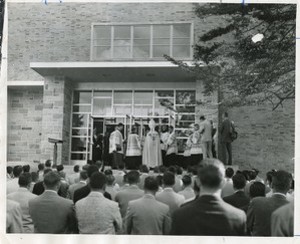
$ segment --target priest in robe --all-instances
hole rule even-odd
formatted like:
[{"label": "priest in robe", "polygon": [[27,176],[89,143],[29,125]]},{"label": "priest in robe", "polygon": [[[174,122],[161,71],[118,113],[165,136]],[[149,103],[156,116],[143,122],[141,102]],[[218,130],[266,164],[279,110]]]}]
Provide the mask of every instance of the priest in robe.
[{"label": "priest in robe", "polygon": [[160,138],[159,133],[155,131],[155,123],[153,119],[149,122],[150,131],[147,134],[145,140],[143,151],[143,164],[147,165],[149,169],[150,168],[153,168],[162,165],[162,159],[160,143]]}]

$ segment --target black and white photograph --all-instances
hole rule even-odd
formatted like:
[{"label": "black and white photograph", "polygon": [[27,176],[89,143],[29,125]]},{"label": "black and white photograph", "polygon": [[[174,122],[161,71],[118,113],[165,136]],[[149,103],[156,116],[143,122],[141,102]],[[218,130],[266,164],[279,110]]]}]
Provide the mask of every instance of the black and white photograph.
[{"label": "black and white photograph", "polygon": [[15,234],[59,234],[65,236],[99,235],[128,236],[146,235],[199,237],[204,236],[249,237],[297,237],[294,219],[296,136],[296,59],[296,26],[297,3],[249,3],[242,1],[233,3],[185,2],[107,2],[83,0],[1,0],[1,51],[0,104],[1,164],[4,171],[1,198],[6,206],[4,216],[6,235]]}]

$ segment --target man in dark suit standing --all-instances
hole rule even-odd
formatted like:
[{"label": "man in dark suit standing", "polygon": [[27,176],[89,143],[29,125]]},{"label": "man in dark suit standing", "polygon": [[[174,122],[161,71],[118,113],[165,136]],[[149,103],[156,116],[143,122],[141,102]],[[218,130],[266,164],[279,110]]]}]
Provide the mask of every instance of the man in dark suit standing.
[{"label": "man in dark suit standing", "polygon": [[251,199],[247,197],[244,191],[244,189],[246,185],[246,179],[244,175],[240,173],[238,173],[234,175],[232,179],[233,183],[233,186],[235,193],[231,195],[224,197],[223,200],[233,206],[241,209],[249,204],[250,200]]},{"label": "man in dark suit standing", "polygon": [[275,172],[272,181],[273,196],[269,197],[257,197],[253,199],[250,203],[247,213],[247,223],[248,231],[251,235],[256,236],[271,236],[271,218],[272,214],[275,210],[289,202],[286,198],[286,194],[290,188],[292,180],[292,176],[288,172],[280,170],[280,171]]},{"label": "man in dark suit standing", "polygon": [[[221,151],[221,155],[222,155],[221,159],[224,164],[228,165],[232,165],[232,144],[231,146],[232,140],[231,136],[232,130],[232,122],[229,120],[227,111],[224,114],[224,119],[221,125],[220,131],[221,137],[220,136]],[[227,156],[228,153],[228,157]]]},{"label": "man in dark suit standing", "polygon": [[29,201],[29,213],[33,221],[35,233],[47,233],[60,234],[73,233],[77,230],[77,226],[75,214],[73,207],[73,204],[71,200],[60,197],[57,193],[60,186],[60,176],[55,172],[48,172],[44,177],[44,184],[45,190],[43,194]]},{"label": "man in dark suit standing", "polygon": [[171,231],[171,235],[201,235],[222,236],[220,235],[229,236],[238,236],[245,235],[246,231],[246,216],[244,212],[224,202],[221,198],[221,190],[225,180],[225,169],[223,163],[216,159],[205,159],[200,166],[198,177],[199,177],[201,187],[200,192],[200,196],[195,200],[175,211],[173,215],[173,219]]}]

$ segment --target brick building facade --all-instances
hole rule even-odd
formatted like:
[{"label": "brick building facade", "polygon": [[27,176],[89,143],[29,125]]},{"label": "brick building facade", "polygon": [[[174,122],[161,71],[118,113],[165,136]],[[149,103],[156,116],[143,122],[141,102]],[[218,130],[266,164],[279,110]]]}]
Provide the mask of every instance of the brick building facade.
[{"label": "brick building facade", "polygon": [[[162,58],[154,59],[155,53],[155,34],[160,25],[170,26],[170,45],[175,54],[176,42],[185,39],[194,44],[200,35],[216,25],[222,25],[222,19],[212,16],[203,21],[198,19],[194,13],[194,5],[189,3],[91,3],[82,0],[82,3],[50,3],[46,5],[39,2],[27,3],[8,3],[8,130],[8,148],[7,161],[42,161],[52,156],[53,145],[48,142],[48,137],[61,139],[65,142],[58,147],[58,163],[69,164],[77,162],[76,150],[80,149],[75,139],[81,137],[85,144],[88,136],[74,125],[77,106],[81,111],[84,105],[74,105],[74,93],[78,91],[92,91],[91,114],[97,101],[95,95],[96,91],[107,90],[153,90],[153,94],[159,94],[156,90],[173,90],[177,95],[183,90],[194,91],[196,100],[203,99],[212,102],[205,106],[196,105],[190,118],[197,122],[200,114],[204,114],[218,126],[219,121],[218,96],[204,97],[202,90],[202,81],[172,65]],[[294,104],[290,103],[274,112],[268,106],[260,107],[241,107],[230,110],[231,119],[237,124],[239,135],[238,141],[233,143],[233,159],[241,168],[256,167],[263,171],[280,166],[293,171],[294,139]],[[143,23],[145,28],[150,30],[150,57],[135,60],[133,51],[135,43],[131,46],[130,57],[126,60],[100,58],[95,60],[97,44],[95,45],[96,28],[108,25],[117,26],[128,22],[131,44],[136,41],[132,30]],[[175,33],[182,23],[191,25],[190,36],[181,37],[181,32]],[[182,59],[192,62],[192,52]],[[113,27],[110,33],[115,33],[117,27]],[[157,108],[153,99],[153,109]],[[88,151],[82,159],[89,156]],[[114,44],[115,51],[119,46]],[[87,118],[87,128],[90,122]],[[175,102],[178,96],[174,95]],[[76,144],[77,149],[72,148]]]}]

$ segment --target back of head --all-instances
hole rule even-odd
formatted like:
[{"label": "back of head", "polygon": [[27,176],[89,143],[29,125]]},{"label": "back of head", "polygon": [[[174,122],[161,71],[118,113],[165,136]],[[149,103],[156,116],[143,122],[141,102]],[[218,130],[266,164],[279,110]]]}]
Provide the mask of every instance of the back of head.
[{"label": "back of head", "polygon": [[144,165],[144,164],[140,166],[140,172],[143,173],[149,173],[149,169],[148,169],[147,165]]},{"label": "back of head", "polygon": [[73,171],[76,173],[78,173],[80,169],[80,166],[79,165],[75,165],[73,168]]},{"label": "back of head", "polygon": [[99,172],[99,170],[97,166],[95,165],[90,165],[87,170],[88,179],[89,178],[90,178],[94,172]]},{"label": "back of head", "polygon": [[233,183],[233,187],[238,190],[244,189],[246,185],[246,179],[244,175],[239,173],[240,174],[235,174],[232,178]]},{"label": "back of head", "polygon": [[23,165],[23,172],[25,173],[28,172],[26,173],[30,172],[30,165]]},{"label": "back of head", "polygon": [[225,118],[228,118],[229,115],[228,112],[225,112],[224,115]]},{"label": "back of head", "polygon": [[111,174],[107,175],[106,174],[107,184],[107,185],[112,186],[113,185],[115,181],[115,177]]},{"label": "back of head", "polygon": [[126,174],[127,182],[130,184],[137,184],[139,182],[140,176],[138,171],[134,170],[131,171]]},{"label": "back of head", "polygon": [[190,186],[192,182],[191,177],[190,175],[184,175],[182,179],[183,184],[185,187]]},{"label": "back of head", "polygon": [[32,182],[37,182],[39,180],[39,176],[37,172],[31,172],[30,175],[31,173]]},{"label": "back of head", "polygon": [[87,180],[88,176],[87,171],[83,170],[81,171],[80,172],[80,179],[83,180]]},{"label": "back of head", "polygon": [[82,170],[83,170],[87,171],[90,165],[91,164],[86,164],[82,166]]},{"label": "back of head", "polygon": [[166,186],[173,186],[175,183],[175,176],[173,172],[168,171],[164,173],[163,178],[163,184]]},{"label": "back of head", "polygon": [[225,172],[225,176],[228,178],[232,178],[234,174],[234,172],[233,168],[229,167],[227,168],[226,168]]},{"label": "back of head", "polygon": [[157,175],[156,178],[156,180],[158,184],[158,186],[162,186],[163,184],[163,176],[161,175]]},{"label": "back of head", "polygon": [[120,163],[119,165],[119,169],[122,170],[126,169],[125,168],[125,164],[124,163]]},{"label": "back of head", "polygon": [[249,178],[250,180],[254,180],[256,178],[257,174],[258,173],[254,170],[250,170],[252,171],[249,171]]},{"label": "back of head", "polygon": [[149,176],[147,177],[146,178],[144,184],[144,190],[147,191],[157,192],[159,187],[158,183],[155,177]]},{"label": "back of head", "polygon": [[23,171],[23,170],[22,166],[18,165],[14,167],[13,170],[13,174],[15,178],[19,177],[20,175]]},{"label": "back of head", "polygon": [[52,160],[51,159],[47,159],[49,160],[46,160],[45,165],[46,167],[50,168],[52,164]]},{"label": "back of head", "polygon": [[205,120],[205,116],[201,115],[200,117],[200,121],[204,121]]},{"label": "back of head", "polygon": [[274,171],[270,171],[266,173],[266,180],[270,185],[272,182],[272,178],[274,174]]},{"label": "back of head", "polygon": [[7,166],[7,173],[10,174],[13,172],[13,168],[11,166]]},{"label": "back of head", "polygon": [[50,169],[45,169],[43,175],[45,175],[53,170],[49,168]]},{"label": "back of head", "polygon": [[176,174],[177,170],[175,166],[170,166],[168,169],[168,171],[174,173],[172,174]]},{"label": "back of head", "polygon": [[153,172],[155,173],[159,173],[159,167],[157,166],[153,168]]},{"label": "back of head", "polygon": [[159,168],[159,172],[163,174],[164,172],[165,174],[166,169],[167,168],[163,165],[160,165]]},{"label": "back of head", "polygon": [[24,172],[26,173],[23,173],[19,176],[18,183],[20,187],[28,187],[32,181],[32,178],[30,173],[28,172]]},{"label": "back of head", "polygon": [[64,167],[61,163],[59,166],[58,164],[56,168],[58,172],[59,172],[64,170]]},{"label": "back of head", "polygon": [[263,197],[265,196],[265,185],[263,183],[259,182],[253,182],[250,186],[249,190],[249,194],[251,198],[258,197],[260,196]]},{"label": "back of head", "polygon": [[92,190],[104,190],[106,183],[106,177],[103,173],[97,172],[95,172],[91,175],[90,180],[90,186]]},{"label": "back of head", "polygon": [[104,173],[106,176],[111,175],[113,175],[113,171],[110,169],[106,169],[104,172]]},{"label": "back of head", "polygon": [[98,161],[94,164],[99,168],[97,169],[101,169],[102,164],[101,161]]},{"label": "back of head", "polygon": [[60,182],[60,177],[58,173],[53,171],[51,171],[47,173],[44,176],[44,184],[45,188],[49,188],[52,189],[58,186]]},{"label": "back of head", "polygon": [[176,169],[176,174],[178,175],[182,175],[183,171],[182,167],[177,166]]},{"label": "back of head", "polygon": [[41,164],[38,164],[38,169],[39,171],[43,171],[45,166],[43,163],[39,163]]},{"label": "back of head", "polygon": [[292,178],[291,174],[285,171],[281,170],[280,170],[275,173],[272,179],[272,186],[273,192],[279,192],[285,194],[288,192],[291,186]]},{"label": "back of head", "polygon": [[223,163],[217,159],[204,159],[201,164],[199,168],[199,172],[198,173],[201,185],[201,187],[204,187],[210,189],[220,189],[222,188],[222,184],[224,180],[225,174],[225,169]]}]

